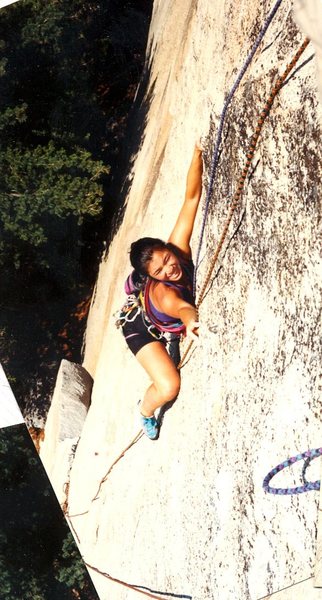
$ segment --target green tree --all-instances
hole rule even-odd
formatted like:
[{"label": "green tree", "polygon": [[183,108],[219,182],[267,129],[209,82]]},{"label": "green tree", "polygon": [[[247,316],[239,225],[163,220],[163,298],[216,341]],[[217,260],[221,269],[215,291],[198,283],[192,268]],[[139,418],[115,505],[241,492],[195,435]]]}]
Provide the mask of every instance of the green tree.
[{"label": "green tree", "polygon": [[[102,248],[113,212],[119,209],[119,192],[125,153],[120,150],[133,100],[142,71],[152,0],[23,0],[0,10],[0,265],[2,282],[0,298],[0,351],[23,414],[45,415],[60,359],[64,357],[79,362],[85,321],[80,325],[73,316],[78,303],[90,294]],[[68,339],[60,336],[61,330],[65,331],[68,324]],[[33,330],[31,345],[30,326],[31,321]]]},{"label": "green tree", "polygon": [[0,460],[1,464],[0,477],[0,517],[1,521],[0,542],[0,600],[14,600],[18,599],[29,600],[71,600],[76,597],[80,597],[84,600],[97,600],[97,596],[59,505],[25,425],[20,425],[0,429]]},{"label": "green tree", "polygon": [[71,216],[75,217],[75,225],[81,225],[85,215],[96,216],[100,214],[103,189],[99,181],[102,175],[108,171],[101,161],[94,161],[88,152],[78,147],[69,155],[64,148],[57,148],[52,141],[45,146],[38,146],[33,149],[14,148],[10,147],[0,153],[0,225],[3,232],[3,237],[0,243],[0,263],[4,267],[7,263],[9,250],[15,267],[19,268],[25,261],[25,256],[31,256],[30,249],[37,248],[38,264],[49,268],[51,254],[45,252],[51,237],[51,232],[55,230],[55,219],[65,219]]},{"label": "green tree", "polygon": [[55,572],[55,576],[59,582],[66,585],[69,588],[73,588],[78,587],[83,590],[88,578],[88,575],[83,563],[80,560],[80,556],[71,533],[68,533],[65,538],[62,545],[62,549],[54,564]]}]

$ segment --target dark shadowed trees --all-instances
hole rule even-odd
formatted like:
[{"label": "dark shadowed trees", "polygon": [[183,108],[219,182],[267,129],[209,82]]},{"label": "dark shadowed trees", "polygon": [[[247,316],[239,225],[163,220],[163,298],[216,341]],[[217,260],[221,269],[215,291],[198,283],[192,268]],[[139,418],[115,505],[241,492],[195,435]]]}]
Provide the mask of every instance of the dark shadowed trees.
[{"label": "dark shadowed trees", "polygon": [[[21,407],[25,409],[27,397],[48,397],[57,363],[63,357],[80,360],[82,328],[75,329],[61,344],[60,331],[65,329],[77,304],[89,295],[102,249],[102,235],[106,237],[108,225],[106,219],[118,205],[110,188],[120,169],[120,149],[125,133],[128,116],[142,71],[152,1],[141,0],[84,2],[79,0],[23,0],[0,10],[0,265],[2,281],[0,297],[0,354]],[[32,338],[29,332],[32,319]]]}]

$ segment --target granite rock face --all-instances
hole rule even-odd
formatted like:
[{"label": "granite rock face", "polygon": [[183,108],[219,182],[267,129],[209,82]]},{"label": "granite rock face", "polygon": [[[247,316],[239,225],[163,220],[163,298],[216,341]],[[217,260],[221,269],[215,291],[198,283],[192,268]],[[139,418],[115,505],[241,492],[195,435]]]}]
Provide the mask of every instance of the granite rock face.
[{"label": "granite rock face", "polygon": [[[213,148],[223,103],[271,7],[265,0],[219,0],[155,1],[147,57],[148,88],[138,95],[137,118],[142,117],[143,138],[129,177],[131,184],[123,221],[101,266],[87,326],[84,367],[94,379],[91,405],[83,428],[70,474],[69,507],[86,562],[121,580],[173,597],[197,600],[258,600],[294,584],[293,599],[322,597],[313,585],[319,493],[312,492],[298,496],[275,496],[263,493],[262,483],[266,473],[283,460],[302,451],[321,446],[321,383],[319,379],[321,354],[321,182],[322,153],[319,105],[313,47],[309,44],[276,99],[263,128],[241,198],[200,309],[201,338],[182,370],[182,387],[178,399],[166,414],[158,442],[143,438],[130,448],[99,487],[110,466],[139,431],[137,404],[149,380],[126,347],[113,316],[124,300],[123,283],[129,270],[128,249],[132,240],[145,235],[168,237],[184,194],[185,178],[195,138],[203,132],[207,135],[204,188],[207,192]],[[244,167],[248,145],[259,116],[277,76],[282,73],[305,37],[293,21],[291,1],[283,2],[232,101],[225,120],[220,159],[213,190],[197,276],[197,298],[219,238],[239,176]],[[101,600],[122,600],[136,598],[138,594],[91,571]],[[300,463],[276,476],[271,485],[289,487],[302,480]],[[312,461],[306,473],[310,480],[319,479],[319,460]],[[194,247],[196,252],[202,216],[201,208],[194,234]],[[306,586],[295,585],[307,578]]]},{"label": "granite rock face", "polygon": [[40,454],[49,475],[54,483],[56,494],[59,499],[65,498],[64,487],[68,481],[71,464],[74,454],[74,449],[79,440],[91,401],[91,395],[93,380],[90,374],[81,365],[62,359],[58,373],[53,398],[45,429],[45,439],[40,446]]},{"label": "granite rock face", "polygon": [[315,51],[315,58],[317,73],[317,82],[321,101],[322,99],[322,6],[320,0],[294,0],[294,14],[296,21],[305,34],[309,37],[313,44]]},{"label": "granite rock face", "polygon": [[63,359],[59,370],[55,388],[55,393],[59,394],[59,400],[61,405],[59,433],[59,441],[63,441],[67,438],[74,438],[80,436],[86,418],[90,403],[93,381],[91,376],[82,366]]}]

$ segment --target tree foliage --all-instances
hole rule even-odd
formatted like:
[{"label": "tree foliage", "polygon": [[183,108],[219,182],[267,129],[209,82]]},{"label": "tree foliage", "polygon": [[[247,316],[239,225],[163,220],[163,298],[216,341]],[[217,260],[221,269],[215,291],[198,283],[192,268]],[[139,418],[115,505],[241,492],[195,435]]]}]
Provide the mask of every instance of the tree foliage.
[{"label": "tree foliage", "polygon": [[[98,262],[107,232],[106,215],[111,216],[113,206],[117,207],[117,196],[111,192],[110,183],[115,181],[119,167],[120,146],[125,132],[128,115],[142,70],[152,0],[46,0],[23,0],[0,10],[0,265],[2,280],[0,299],[0,350],[4,355],[12,381],[22,381],[23,391],[13,387],[23,409],[22,396],[48,396],[48,391],[33,393],[42,375],[37,372],[31,375],[32,366],[47,361],[44,382],[51,386],[62,346],[55,336],[64,326],[75,306],[88,292],[88,286],[93,284]],[[33,316],[33,346],[31,350],[29,326],[22,313],[31,308]],[[73,347],[78,349],[71,359],[80,361],[81,330]],[[30,378],[38,382],[29,384]]]},{"label": "tree foliage", "polygon": [[87,578],[83,563],[79,560],[79,553],[77,549],[71,533],[70,533],[64,538],[60,554],[54,564],[56,571],[56,577],[58,581],[70,588],[78,587],[83,590]]},{"label": "tree foliage", "polygon": [[[98,181],[102,173],[109,171],[101,161],[92,160],[90,153],[81,148],[76,148],[69,155],[64,148],[57,148],[52,141],[45,146],[40,146],[30,149],[15,147],[6,148],[0,155],[0,216],[4,235],[1,245],[0,260],[4,266],[7,257],[5,248],[12,248],[11,254],[16,268],[20,267],[24,257],[23,246],[40,247],[50,240],[52,228],[51,218],[62,219],[72,215],[77,218],[77,224],[80,225],[85,215],[95,216],[100,214],[103,191]],[[38,263],[49,268],[49,254],[38,256]]]},{"label": "tree foliage", "polygon": [[[125,115],[131,104],[142,65],[145,46],[145,34],[149,3],[142,1],[114,0],[83,3],[79,0],[25,0],[0,11],[0,241],[0,266],[5,264],[8,271],[25,267],[25,275],[45,266],[55,274],[59,266],[58,255],[51,249],[57,238],[57,219],[68,219],[68,227],[62,227],[66,240],[71,239],[78,245],[82,243],[82,223],[99,217],[109,200],[105,186],[109,171],[108,163],[117,150],[118,143],[124,132]],[[76,271],[70,260],[70,244],[65,244],[65,253],[59,252],[62,266],[62,277],[67,278],[68,286]],[[72,253],[74,262],[80,258],[77,249]],[[71,269],[70,278],[67,272],[67,263]],[[59,235],[60,248],[63,240]]]},{"label": "tree foliage", "polygon": [[0,431],[0,459],[2,467],[0,473],[0,486],[1,490],[0,505],[1,526],[0,537],[0,595],[2,600],[15,600],[19,598],[37,600],[47,600],[59,598],[63,600],[72,600],[78,591],[78,596],[85,600],[98,600],[75,543],[27,430],[24,424],[12,427],[4,428]]}]

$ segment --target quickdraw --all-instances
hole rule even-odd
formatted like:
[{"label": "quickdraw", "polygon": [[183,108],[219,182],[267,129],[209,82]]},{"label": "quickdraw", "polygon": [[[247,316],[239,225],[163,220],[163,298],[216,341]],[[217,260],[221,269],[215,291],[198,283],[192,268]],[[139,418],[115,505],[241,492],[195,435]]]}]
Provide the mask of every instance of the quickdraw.
[{"label": "quickdraw", "polygon": [[145,310],[144,301],[141,291],[139,295],[133,294],[129,295],[126,302],[117,316],[117,319],[115,323],[117,328],[123,327],[127,323],[133,322],[140,314],[144,325],[150,334],[158,341],[164,338],[163,332],[159,331],[149,318]]},{"label": "quickdraw", "polygon": [[117,314],[117,319],[115,323],[117,328],[122,327],[127,322],[133,322],[137,316],[141,311],[141,305],[138,297],[133,294],[128,296],[126,303],[124,304],[122,308]]}]

